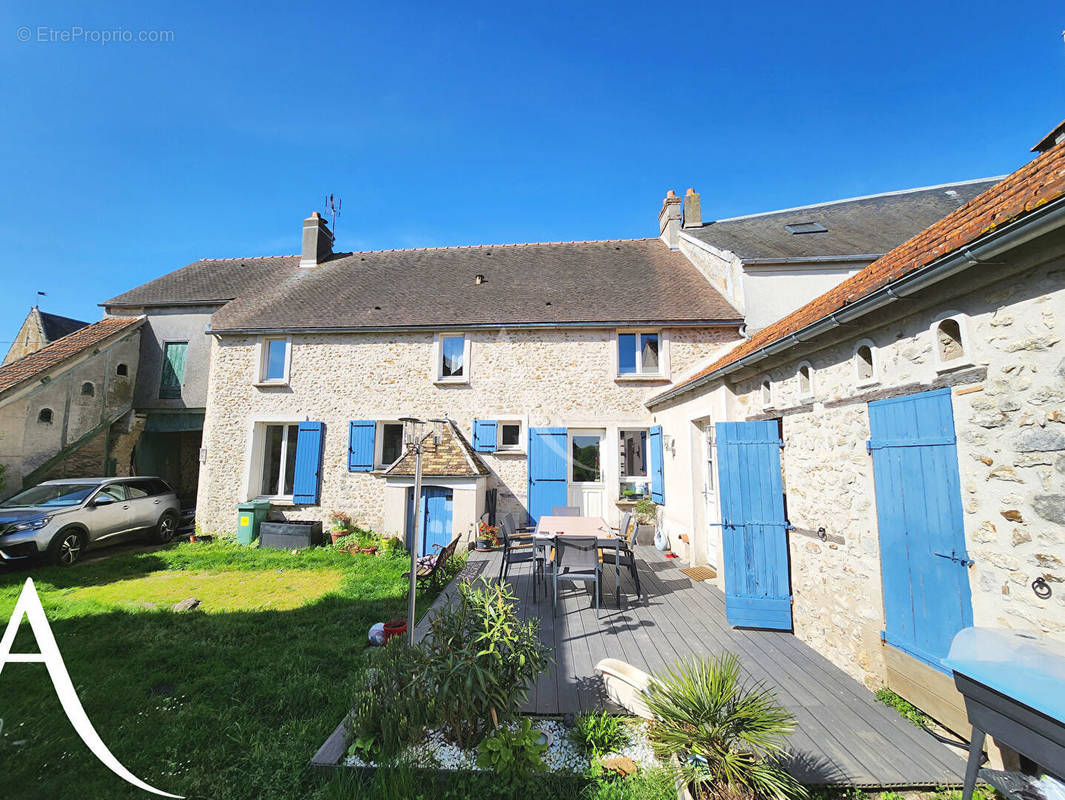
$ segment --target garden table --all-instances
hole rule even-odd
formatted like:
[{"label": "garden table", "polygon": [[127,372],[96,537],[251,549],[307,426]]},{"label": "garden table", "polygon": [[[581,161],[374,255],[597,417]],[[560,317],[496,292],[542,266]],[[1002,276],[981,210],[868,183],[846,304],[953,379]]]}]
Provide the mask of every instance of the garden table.
[{"label": "garden table", "polygon": [[[560,537],[596,537],[599,549],[610,548],[619,551],[620,541],[603,518],[588,516],[561,516],[545,515],[540,518],[533,536],[534,546],[545,551]],[[620,609],[620,570],[615,567],[615,592],[617,605]]]}]

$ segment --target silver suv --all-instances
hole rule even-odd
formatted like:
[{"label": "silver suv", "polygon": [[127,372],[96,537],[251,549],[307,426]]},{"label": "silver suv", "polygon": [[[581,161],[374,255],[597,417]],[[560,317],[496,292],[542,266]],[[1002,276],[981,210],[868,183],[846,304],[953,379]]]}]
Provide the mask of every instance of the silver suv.
[{"label": "silver suv", "polygon": [[165,481],[155,477],[131,478],[91,478],[48,481],[23,491],[0,503],[0,562],[15,562],[45,554],[52,563],[67,565],[75,563],[90,545],[111,540],[118,535],[148,530],[156,542],[165,543],[174,537],[180,518],[180,503],[174,491]]}]

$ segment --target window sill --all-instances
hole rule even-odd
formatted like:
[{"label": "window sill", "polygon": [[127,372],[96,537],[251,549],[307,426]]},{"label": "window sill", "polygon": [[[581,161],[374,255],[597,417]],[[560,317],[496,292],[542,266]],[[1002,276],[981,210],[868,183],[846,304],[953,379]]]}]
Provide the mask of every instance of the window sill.
[{"label": "window sill", "polygon": [[251,499],[253,500],[262,501],[264,500],[269,502],[271,506],[295,506],[292,496],[258,496]]},{"label": "window sill", "polygon": [[617,375],[614,380],[617,382],[665,382],[670,380],[669,376],[664,374],[627,374],[623,375]]},{"label": "window sill", "polygon": [[517,448],[509,449],[498,449],[492,452],[493,455],[502,456],[526,456],[526,450]]},{"label": "window sill", "polygon": [[942,374],[970,368],[976,365],[972,362],[967,360],[960,359],[949,362],[936,364],[936,374]]},{"label": "window sill", "polygon": [[880,381],[877,379],[867,379],[862,381],[858,381],[855,385],[856,388],[861,389],[869,388],[874,387],[879,385]]},{"label": "window sill", "polygon": [[286,388],[290,385],[286,379],[285,381],[258,381],[252,384],[255,388]]},{"label": "window sill", "polygon": [[439,378],[433,381],[434,385],[441,386],[468,386],[470,383],[469,379],[457,379]]}]

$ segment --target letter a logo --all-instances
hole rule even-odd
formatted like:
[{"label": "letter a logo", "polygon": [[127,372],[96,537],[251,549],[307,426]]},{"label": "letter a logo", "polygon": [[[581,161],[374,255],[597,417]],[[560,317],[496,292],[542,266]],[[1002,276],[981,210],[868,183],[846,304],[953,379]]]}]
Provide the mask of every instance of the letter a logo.
[{"label": "letter a logo", "polygon": [[[96,732],[81,704],[63,661],[62,657],[31,578],[27,579],[0,643],[0,673],[7,662],[44,662],[47,668],[51,679],[65,713],[76,731],[84,742],[103,764],[128,783],[155,794],[180,799],[184,797],[159,790],[142,781],[126,769],[110,751]],[[40,653],[10,653],[24,614],[28,620],[39,649]]]}]

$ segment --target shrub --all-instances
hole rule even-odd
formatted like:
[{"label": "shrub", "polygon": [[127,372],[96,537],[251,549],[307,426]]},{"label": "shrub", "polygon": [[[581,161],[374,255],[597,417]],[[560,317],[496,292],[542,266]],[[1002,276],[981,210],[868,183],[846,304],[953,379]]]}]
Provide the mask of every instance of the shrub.
[{"label": "shrub", "polygon": [[875,694],[878,701],[893,708],[903,717],[918,727],[924,727],[931,724],[931,720],[919,709],[891,690],[885,687],[880,687]]},{"label": "shrub", "polygon": [[788,737],[794,729],[794,718],[761,683],[740,683],[740,661],[731,652],[712,659],[700,658],[684,659],[663,674],[656,675],[647,690],[647,705],[655,717],[648,733],[659,756],[679,755],[686,777],[702,798],[720,795],[725,788],[731,795],[752,795],[780,800],[806,796],[805,789],[781,767],[778,760]]},{"label": "shrub", "polygon": [[475,584],[464,582],[459,585],[459,600],[439,610],[431,620],[427,643],[432,682],[438,700],[439,718],[460,746],[469,747],[479,743],[489,728],[514,716],[526,699],[529,686],[548,664],[549,648],[539,640],[539,620],[520,621],[515,610],[515,596],[509,584],[496,585],[481,579]]},{"label": "shrub", "polygon": [[355,741],[349,752],[353,755],[388,760],[400,753],[404,748],[420,739],[427,725],[432,724],[434,717],[433,693],[424,678],[428,668],[427,653],[418,646],[412,647],[401,637],[393,637],[386,646],[377,652],[375,661],[365,674],[362,685],[358,688],[349,721],[349,728]]},{"label": "shrub", "polygon": [[538,742],[539,732],[532,729],[530,721],[523,717],[516,729],[500,728],[483,740],[479,746],[477,764],[483,769],[490,769],[494,771],[498,780],[498,790],[500,794],[509,794],[532,773],[546,768],[542,755],[547,749],[547,744]]},{"label": "shrub", "polygon": [[603,711],[582,713],[576,717],[574,728],[570,732],[571,739],[588,757],[597,758],[611,752],[616,752],[627,744],[630,738],[628,729],[624,721]]}]

